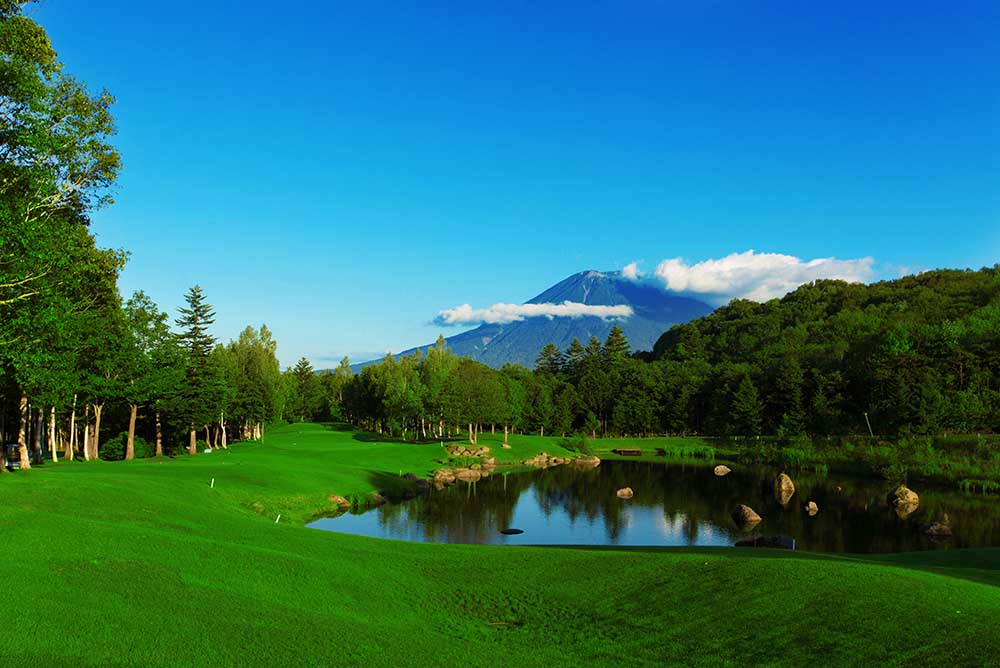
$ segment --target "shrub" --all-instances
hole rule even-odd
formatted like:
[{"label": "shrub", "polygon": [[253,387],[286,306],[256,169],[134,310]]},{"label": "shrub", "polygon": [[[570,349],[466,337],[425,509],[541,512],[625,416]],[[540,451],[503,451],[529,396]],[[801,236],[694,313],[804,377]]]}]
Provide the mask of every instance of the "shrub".
[{"label": "shrub", "polygon": [[[114,461],[123,460],[125,455],[125,450],[127,439],[127,432],[121,432],[116,436],[106,441],[100,445],[100,456],[102,460]],[[135,458],[145,458],[152,457],[154,453],[154,446],[143,438],[135,435],[134,442]]]},{"label": "shrub", "polygon": [[593,450],[587,437],[581,434],[577,434],[567,438],[563,439],[558,444],[566,450],[586,455],[593,455]]}]

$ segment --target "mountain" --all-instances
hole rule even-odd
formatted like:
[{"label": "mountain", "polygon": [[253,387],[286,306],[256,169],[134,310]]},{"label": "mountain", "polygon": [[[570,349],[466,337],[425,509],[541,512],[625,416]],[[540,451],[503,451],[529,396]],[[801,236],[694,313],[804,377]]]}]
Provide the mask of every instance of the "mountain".
[{"label": "mountain", "polygon": [[[466,356],[496,368],[506,363],[518,363],[532,369],[541,349],[551,341],[564,351],[575,336],[585,345],[592,335],[603,341],[616,323],[622,328],[634,351],[650,350],[662,334],[673,325],[687,322],[711,313],[714,309],[702,301],[666,292],[654,286],[629,280],[617,272],[584,271],[573,275],[554,285],[529,301],[534,304],[572,302],[594,305],[629,305],[634,313],[627,318],[605,319],[595,316],[569,317],[536,317],[505,324],[486,324],[445,339],[456,355]],[[414,348],[399,355],[411,354]]]}]

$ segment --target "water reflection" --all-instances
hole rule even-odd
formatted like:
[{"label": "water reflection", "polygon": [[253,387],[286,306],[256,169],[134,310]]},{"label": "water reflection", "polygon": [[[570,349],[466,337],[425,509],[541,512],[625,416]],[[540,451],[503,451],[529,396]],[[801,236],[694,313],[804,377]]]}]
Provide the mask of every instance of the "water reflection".
[{"label": "water reflection", "polygon": [[[585,470],[564,466],[526,473],[496,474],[476,482],[435,490],[410,501],[382,506],[364,513],[319,520],[312,527],[370,536],[429,542],[513,544],[650,545],[732,545],[744,535],[729,516],[740,503],[750,506],[764,518],[753,533],[787,535],[795,538],[800,549],[842,552],[889,552],[919,549],[1000,545],[1000,505],[995,497],[975,497],[949,491],[918,488],[922,503],[910,516],[900,517],[887,505],[886,494],[891,488],[882,481],[793,474],[795,494],[775,494],[775,471],[764,467],[736,468],[726,477],[715,476],[710,466],[629,462],[604,462],[597,469]],[[945,542],[935,542],[923,534],[923,525],[942,519],[947,513],[955,537]],[[616,497],[616,490],[628,486],[636,493],[628,502]],[[811,517],[804,506],[809,500],[818,504],[819,512]],[[523,529],[523,535],[501,535],[501,529]]]}]

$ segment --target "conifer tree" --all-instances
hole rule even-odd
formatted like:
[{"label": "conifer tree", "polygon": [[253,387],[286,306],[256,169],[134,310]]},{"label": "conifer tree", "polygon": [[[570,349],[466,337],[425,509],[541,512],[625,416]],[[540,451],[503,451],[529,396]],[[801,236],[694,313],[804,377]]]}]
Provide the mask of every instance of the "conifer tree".
[{"label": "conifer tree", "polygon": [[535,367],[536,371],[543,373],[557,374],[562,370],[564,363],[564,358],[563,354],[555,344],[550,341],[542,350],[537,357]]},{"label": "conifer tree", "polygon": [[181,393],[183,404],[181,412],[187,420],[189,431],[189,452],[194,455],[197,451],[197,428],[214,421],[214,407],[211,400],[212,383],[209,356],[216,341],[208,332],[209,326],[213,324],[215,313],[211,305],[207,303],[201,287],[195,284],[185,296],[188,307],[179,309],[181,316],[174,322],[183,329],[180,338],[188,354],[185,386]]},{"label": "conifer tree", "polygon": [[744,374],[733,396],[731,406],[731,422],[735,433],[745,436],[752,436],[760,433],[762,404],[757,390],[749,375]]}]

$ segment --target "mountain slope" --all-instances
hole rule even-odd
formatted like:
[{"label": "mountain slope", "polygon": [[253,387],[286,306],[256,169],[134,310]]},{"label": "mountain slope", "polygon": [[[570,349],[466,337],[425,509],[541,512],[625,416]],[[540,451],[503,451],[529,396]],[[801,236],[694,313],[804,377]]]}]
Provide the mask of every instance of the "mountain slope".
[{"label": "mountain slope", "polygon": [[[627,318],[605,319],[594,316],[570,317],[537,317],[505,324],[486,324],[445,339],[452,351],[461,356],[466,356],[496,368],[506,363],[519,363],[532,368],[540,350],[551,341],[563,350],[577,337],[584,345],[593,335],[603,341],[616,323],[623,329],[634,350],[651,350],[658,338],[674,324],[684,323],[712,312],[712,307],[698,300],[671,294],[653,286],[635,282],[621,276],[620,272],[585,271],[568,277],[527,302],[537,304],[569,301],[591,305],[627,305],[632,307],[633,315]],[[411,354],[414,348],[400,354]]]}]

